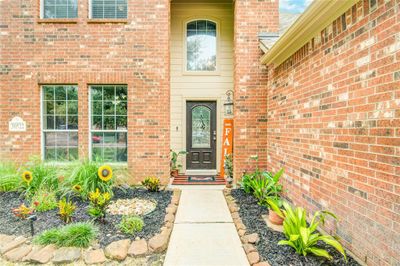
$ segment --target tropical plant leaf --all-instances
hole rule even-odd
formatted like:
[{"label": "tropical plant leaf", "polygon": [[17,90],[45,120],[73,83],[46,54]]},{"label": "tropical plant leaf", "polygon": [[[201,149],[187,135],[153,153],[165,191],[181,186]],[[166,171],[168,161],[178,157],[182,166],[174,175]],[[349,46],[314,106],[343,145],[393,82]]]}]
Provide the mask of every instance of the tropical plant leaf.
[{"label": "tropical plant leaf", "polygon": [[314,247],[313,247],[306,249],[306,252],[310,252],[317,256],[324,257],[328,259],[329,260],[333,259],[332,258],[332,257],[326,250]]}]

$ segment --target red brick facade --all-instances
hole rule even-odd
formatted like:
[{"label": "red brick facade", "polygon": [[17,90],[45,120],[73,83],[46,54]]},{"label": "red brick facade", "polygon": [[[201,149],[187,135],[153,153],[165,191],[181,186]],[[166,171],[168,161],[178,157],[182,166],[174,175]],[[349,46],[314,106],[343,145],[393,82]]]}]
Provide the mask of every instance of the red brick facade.
[{"label": "red brick facade", "polygon": [[258,155],[260,167],[266,167],[267,163],[267,92],[266,88],[267,80],[267,68],[259,63],[262,53],[259,47],[259,39],[258,34],[264,32],[277,32],[279,27],[278,1],[270,0],[263,1],[251,0],[240,0],[235,2],[234,21],[234,129],[234,174],[236,180],[240,178],[243,172],[254,169],[254,162],[249,159],[251,155]]},{"label": "red brick facade", "polygon": [[[379,0],[377,8],[369,11],[368,0],[359,2],[288,59],[275,69],[271,66],[269,75],[267,107],[268,113],[267,134],[268,168],[276,170],[284,166],[286,174],[285,183],[288,197],[296,204],[306,207],[310,210],[328,209],[336,213],[341,219],[337,232],[345,242],[346,246],[369,265],[400,265],[400,70],[400,0]],[[333,230],[334,226],[330,225],[329,230]]]},{"label": "red brick facade", "polygon": [[[81,158],[87,157],[89,144],[88,109],[88,85],[93,84],[128,84],[128,166],[133,177],[132,182],[148,175],[155,175],[161,177],[165,183],[169,176],[169,146],[170,140],[169,125],[170,108],[169,93],[169,15],[170,1],[164,0],[128,1],[128,19],[113,23],[97,23],[88,19],[88,0],[78,0],[78,19],[71,19],[68,24],[61,20],[56,23],[40,20],[39,0],[28,1],[0,1],[0,45],[1,49],[0,76],[1,107],[0,112],[0,158],[25,161],[30,155],[39,155],[41,151],[40,102],[40,84],[77,84],[79,93],[79,145]],[[21,116],[26,122],[28,131],[17,133],[8,132],[8,121],[15,116]]]}]

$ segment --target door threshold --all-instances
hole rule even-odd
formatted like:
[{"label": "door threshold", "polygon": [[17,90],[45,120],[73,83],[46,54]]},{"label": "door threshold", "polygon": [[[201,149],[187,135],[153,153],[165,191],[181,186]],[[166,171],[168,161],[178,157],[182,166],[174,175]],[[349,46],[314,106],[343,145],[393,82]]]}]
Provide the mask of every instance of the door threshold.
[{"label": "door threshold", "polygon": [[203,176],[210,175],[214,176],[218,174],[217,170],[201,170],[203,169],[197,170],[198,169],[194,170],[186,170],[185,175],[191,176],[189,175],[198,176]]}]

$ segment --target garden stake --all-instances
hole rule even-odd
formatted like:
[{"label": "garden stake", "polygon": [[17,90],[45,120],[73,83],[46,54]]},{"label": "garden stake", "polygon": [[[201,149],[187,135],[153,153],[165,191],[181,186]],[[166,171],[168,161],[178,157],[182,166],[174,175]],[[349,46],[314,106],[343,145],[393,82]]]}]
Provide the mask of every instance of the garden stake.
[{"label": "garden stake", "polygon": [[36,215],[32,215],[28,217],[28,219],[30,222],[31,236],[34,236],[34,221],[38,220],[37,219],[37,216]]}]

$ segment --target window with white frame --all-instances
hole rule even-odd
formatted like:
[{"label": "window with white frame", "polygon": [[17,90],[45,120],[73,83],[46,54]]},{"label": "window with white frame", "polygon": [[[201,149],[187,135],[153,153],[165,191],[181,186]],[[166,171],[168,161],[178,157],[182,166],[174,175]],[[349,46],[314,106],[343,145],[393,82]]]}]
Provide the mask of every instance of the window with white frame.
[{"label": "window with white frame", "polygon": [[127,85],[94,85],[90,87],[91,127],[91,146],[92,158],[93,160],[100,159],[109,162],[127,162]]},{"label": "window with white frame", "polygon": [[216,23],[212,21],[206,20],[194,20],[196,21],[191,21],[186,24],[186,67],[187,71],[216,71],[217,44],[217,32]]},{"label": "window with white frame", "polygon": [[77,0],[41,0],[41,13],[42,13],[41,17],[46,19],[47,18],[53,19],[54,18],[77,18],[78,16],[78,7]]},{"label": "window with white frame", "polygon": [[58,161],[65,161],[78,159],[78,90],[77,86],[71,85],[46,85],[42,87],[42,111],[43,109],[42,120],[43,140],[44,146],[43,151],[45,160]]},{"label": "window with white frame", "polygon": [[127,0],[89,0],[90,2],[90,18],[97,19],[123,19],[127,18]]}]

